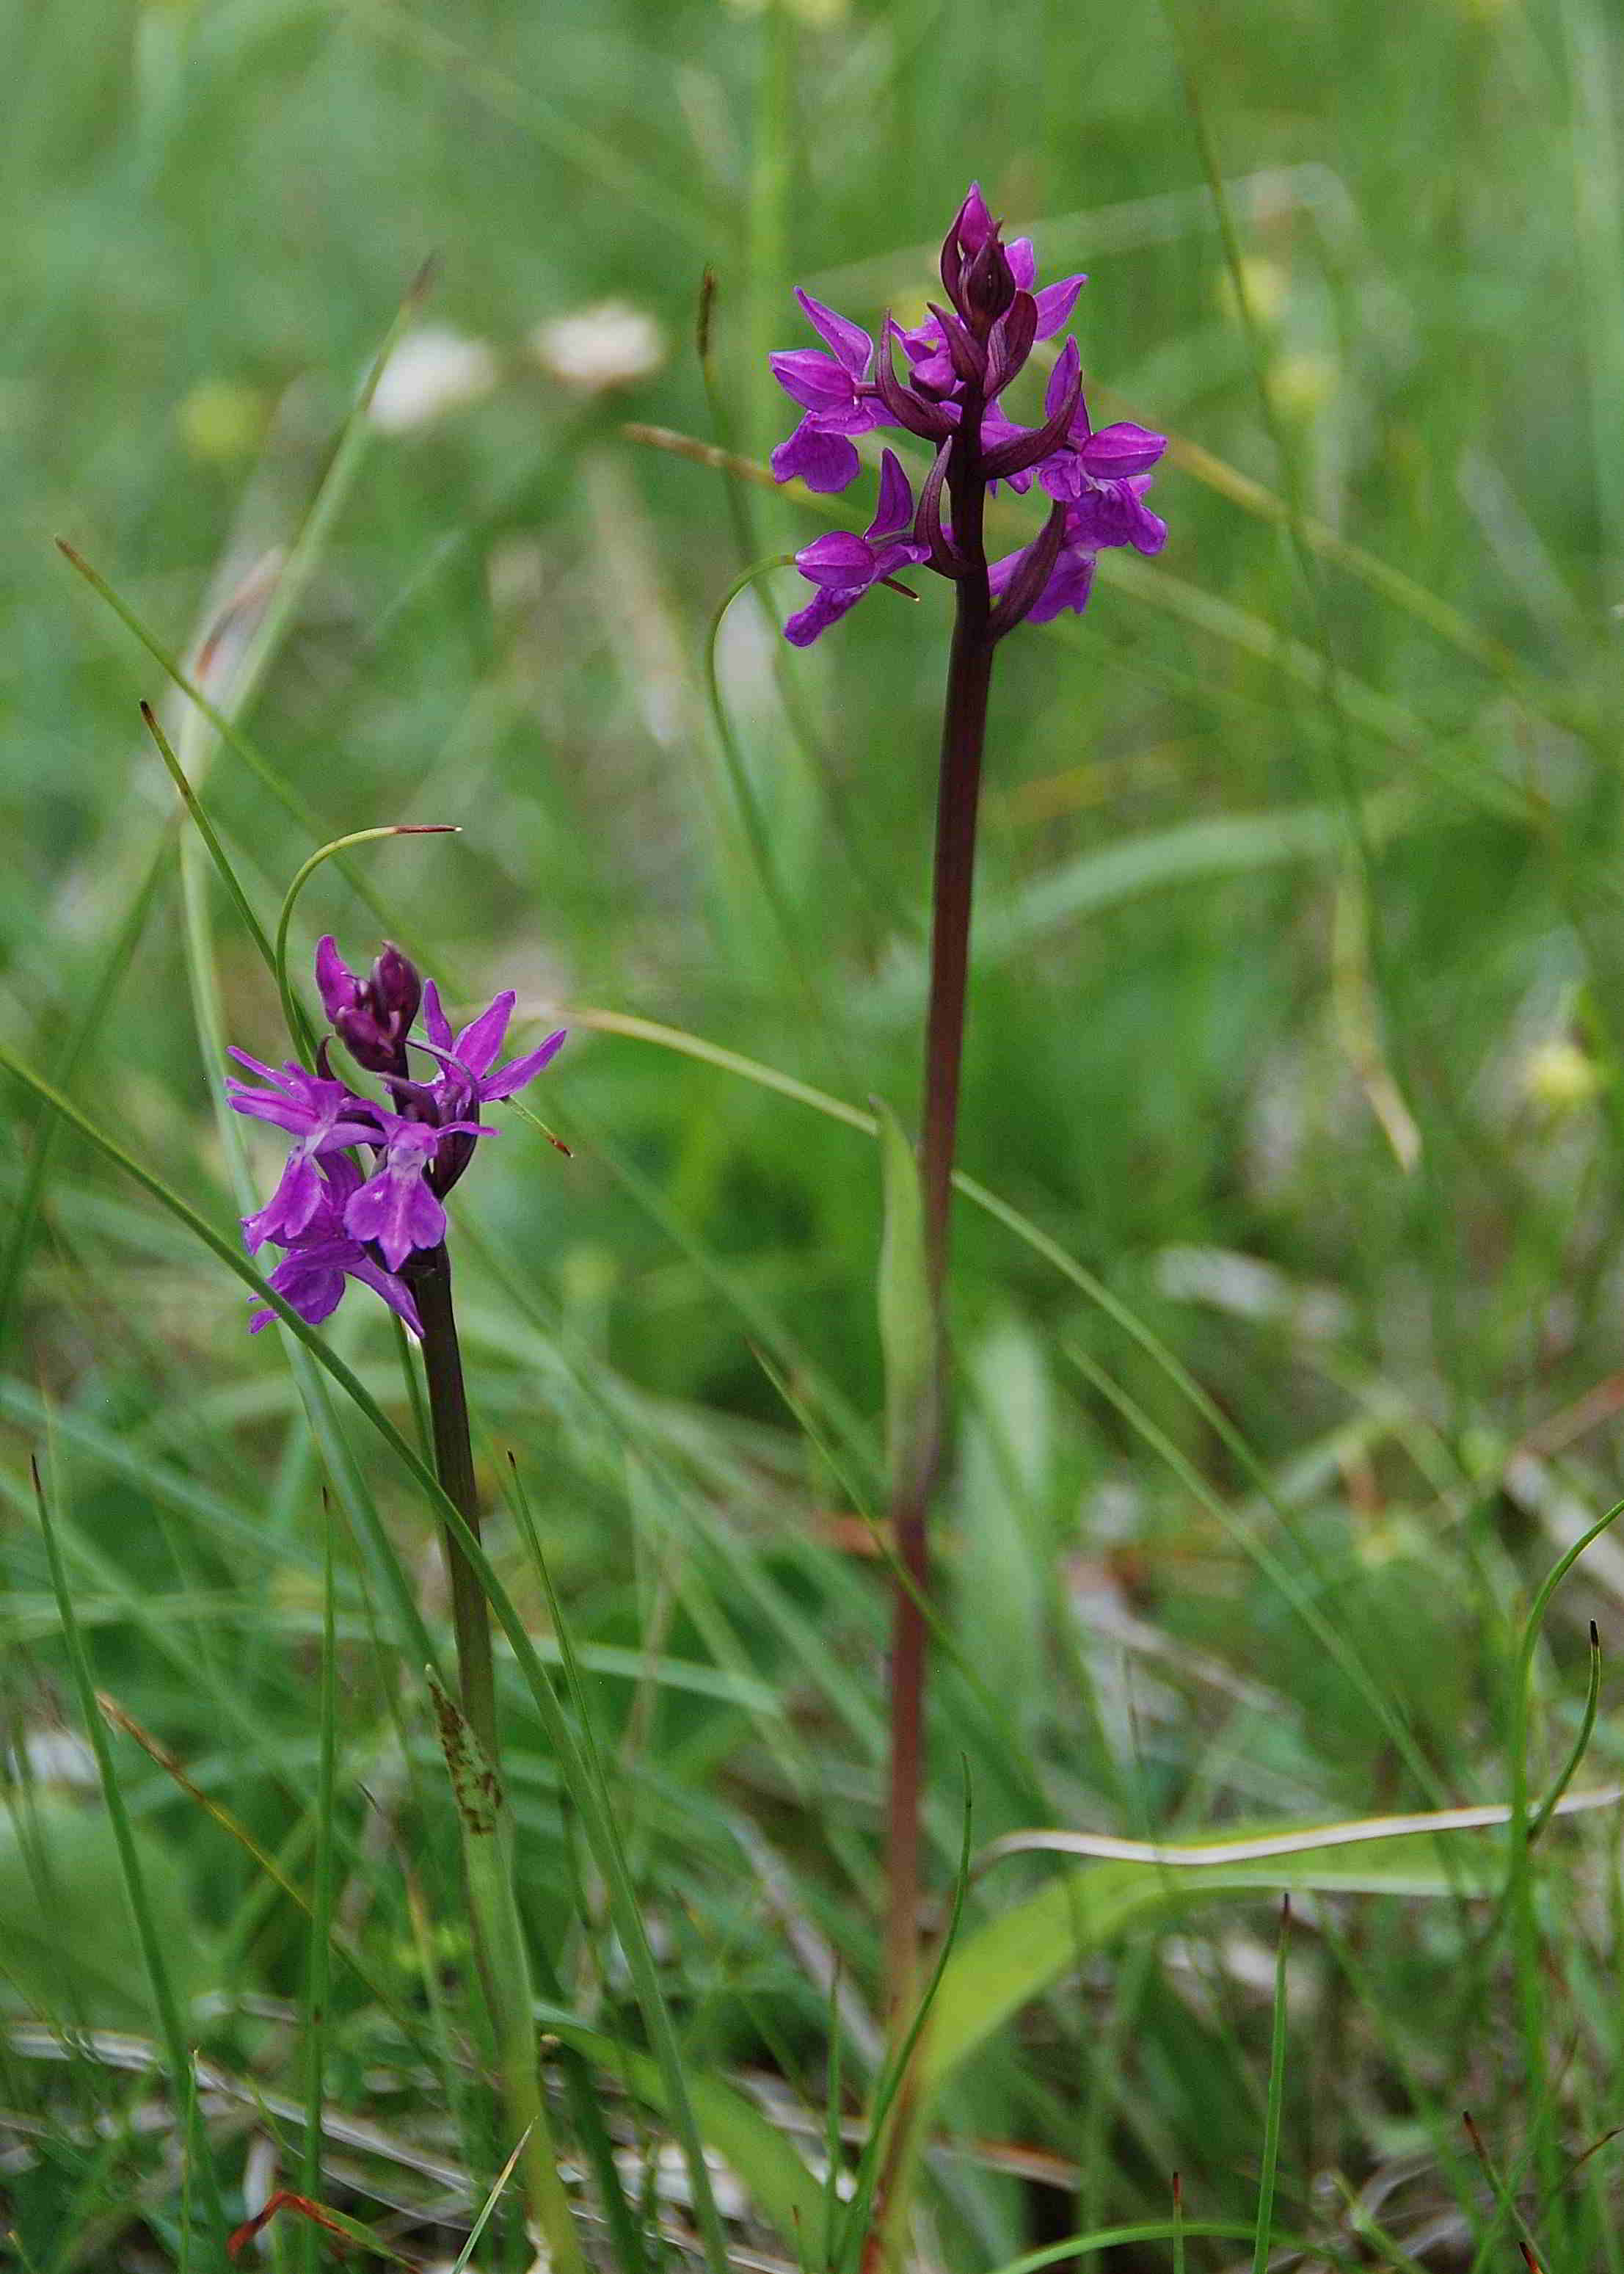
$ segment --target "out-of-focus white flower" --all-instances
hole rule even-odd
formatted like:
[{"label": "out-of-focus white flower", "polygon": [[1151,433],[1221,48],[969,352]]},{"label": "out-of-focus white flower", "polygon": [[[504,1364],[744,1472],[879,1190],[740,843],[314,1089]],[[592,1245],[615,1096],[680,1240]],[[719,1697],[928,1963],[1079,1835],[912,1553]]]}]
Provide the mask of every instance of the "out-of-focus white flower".
[{"label": "out-of-focus white flower", "polygon": [[388,433],[403,433],[425,425],[492,393],[500,381],[499,360],[490,345],[446,327],[424,327],[406,334],[396,345],[379,380],[368,414],[374,425]]},{"label": "out-of-focus white flower", "polygon": [[628,383],[656,371],[665,358],[665,340],[654,317],[624,301],[608,300],[538,325],[530,334],[530,348],[543,369],[562,383],[591,394]]}]

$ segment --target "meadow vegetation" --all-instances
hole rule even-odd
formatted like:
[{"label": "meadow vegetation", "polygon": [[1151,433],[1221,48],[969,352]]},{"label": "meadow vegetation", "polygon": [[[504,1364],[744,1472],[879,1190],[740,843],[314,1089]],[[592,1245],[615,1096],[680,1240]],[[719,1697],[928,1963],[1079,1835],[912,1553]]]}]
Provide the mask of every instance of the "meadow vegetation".
[{"label": "meadow vegetation", "polygon": [[[0,384],[0,2250],[28,2271],[530,2263],[479,1970],[511,1932],[532,1976],[542,2079],[572,2220],[588,2263],[979,2273],[1368,2266],[1620,2274],[1624,1541],[1624,30],[1605,0],[1425,0],[1378,27],[1333,0],[90,0],[7,7],[11,328]],[[949,1310],[954,1454],[935,1514],[927,1960],[957,1917],[906,2090],[888,2057],[882,1964],[887,1653],[882,1183],[887,1114],[914,1129],[947,594],[877,592],[805,655],[778,628],[806,587],[752,563],[867,508],[777,489],[771,350],[805,345],[796,283],[868,323],[922,316],[944,219],[974,175],[1052,273],[1088,272],[1075,321],[1095,418],[1171,436],[1159,559],[1104,554],[1090,606],[1001,649],[992,698]],[[272,932],[289,880],[316,847],[393,823],[462,833],[368,843],[305,885],[289,968],[324,931],[359,966],[397,938],[463,1012],[518,990],[513,1049],[570,1039],[450,1203],[498,1661],[512,1911],[483,1909],[425,1673],[451,1662],[434,1508],[401,1343],[361,1295],[312,1339],[249,1331],[236,1219],[264,1199],[274,1148],[226,1109],[226,1042],[281,1055],[277,995],[243,908]],[[218,846],[177,800],[138,704],[148,701]],[[989,540],[1031,534],[1031,502],[1000,496]]]}]

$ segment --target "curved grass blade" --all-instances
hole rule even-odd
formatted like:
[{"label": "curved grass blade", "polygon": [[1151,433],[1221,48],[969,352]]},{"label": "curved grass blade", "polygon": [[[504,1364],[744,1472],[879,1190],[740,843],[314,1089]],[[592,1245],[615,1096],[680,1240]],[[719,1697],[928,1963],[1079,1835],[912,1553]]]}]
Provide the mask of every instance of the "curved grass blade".
[{"label": "curved grass blade", "polygon": [[419,825],[400,824],[382,825],[349,833],[319,847],[301,865],[289,884],[280,911],[272,956],[272,967],[289,1035],[296,1050],[301,1046],[301,1034],[309,1035],[308,1023],[293,993],[288,972],[288,940],[294,909],[304,886],[320,865],[357,846],[402,835],[460,833],[460,825]]},{"label": "curved grass blade", "polygon": [[1590,1662],[1587,1681],[1587,1693],[1579,1728],[1570,1752],[1550,1792],[1530,1822],[1528,1835],[1529,1846],[1533,1846],[1560,1808],[1590,1745],[1598,1714],[1602,1668],[1602,1656],[1599,1630],[1594,1619],[1590,1623]]}]

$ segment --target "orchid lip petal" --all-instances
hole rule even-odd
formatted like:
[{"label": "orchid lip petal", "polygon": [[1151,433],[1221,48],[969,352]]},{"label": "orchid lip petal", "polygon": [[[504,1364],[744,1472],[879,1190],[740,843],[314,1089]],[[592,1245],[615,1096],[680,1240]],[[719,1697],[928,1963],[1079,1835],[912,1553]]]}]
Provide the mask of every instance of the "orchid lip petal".
[{"label": "orchid lip petal", "polygon": [[775,479],[782,483],[800,478],[811,491],[822,494],[835,493],[846,489],[861,471],[861,459],[850,440],[818,427],[809,413],[788,439],[771,452],[771,465]]}]

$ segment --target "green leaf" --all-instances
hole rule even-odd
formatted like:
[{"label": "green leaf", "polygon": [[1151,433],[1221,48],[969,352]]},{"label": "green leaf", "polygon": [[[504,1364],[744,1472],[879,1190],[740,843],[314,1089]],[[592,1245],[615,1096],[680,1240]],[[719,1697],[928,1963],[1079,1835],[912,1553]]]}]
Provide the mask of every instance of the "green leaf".
[{"label": "green leaf", "polygon": [[[821,2233],[824,2210],[823,2192],[790,2141],[730,2084],[689,2067],[685,2077],[687,2094],[702,2138],[743,2184],[756,2210],[792,2245],[798,2234],[809,2238]],[[650,2055],[627,2047],[557,2007],[537,2007],[542,2026],[598,2064],[648,2107],[668,2118],[672,2115],[660,2067]]]},{"label": "green leaf", "polygon": [[[63,2022],[152,2031],[155,2015],[140,1946],[125,1899],[117,1841],[108,1816],[76,1799],[42,1791],[29,1797],[16,1793],[0,1818],[0,1945],[4,1950],[5,2004],[26,2000],[28,2007]],[[146,1826],[134,1825],[130,1830],[155,1930],[167,1956],[177,2004],[184,2016],[197,1997],[215,1985],[211,1939],[192,1910],[185,1878],[174,1851]]]},{"label": "green leaf", "polygon": [[1439,1856],[1439,1833],[1421,1833],[1192,1869],[1142,1862],[1101,1862],[1049,1880],[1035,1894],[1013,1904],[963,1945],[946,1970],[920,2065],[921,2094],[938,2093],[995,2030],[1086,1958],[1139,1925],[1152,1924],[1218,1898],[1294,1889],[1433,1897],[1492,1892],[1504,1871],[1503,1843],[1477,1845],[1447,1872]]},{"label": "green leaf", "polygon": [[935,1372],[935,1336],[925,1252],[923,1200],[914,1149],[889,1107],[876,1100],[883,1201],[883,1224],[878,1276],[878,1317],[884,1369],[888,1466],[894,1485],[904,1473],[932,1400]]}]

